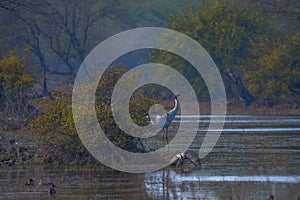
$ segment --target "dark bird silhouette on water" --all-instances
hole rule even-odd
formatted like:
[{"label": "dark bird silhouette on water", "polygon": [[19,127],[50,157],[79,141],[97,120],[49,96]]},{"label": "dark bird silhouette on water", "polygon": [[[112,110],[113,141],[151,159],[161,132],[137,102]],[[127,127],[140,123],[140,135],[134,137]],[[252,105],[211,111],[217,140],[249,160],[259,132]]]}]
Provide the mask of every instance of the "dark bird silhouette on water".
[{"label": "dark bird silhouette on water", "polygon": [[29,178],[25,184],[27,186],[34,186],[34,181],[31,177],[30,180]]},{"label": "dark bird silhouette on water", "polygon": [[49,193],[50,197],[53,197],[56,193],[55,187],[57,187],[53,184],[52,184],[49,190]]}]

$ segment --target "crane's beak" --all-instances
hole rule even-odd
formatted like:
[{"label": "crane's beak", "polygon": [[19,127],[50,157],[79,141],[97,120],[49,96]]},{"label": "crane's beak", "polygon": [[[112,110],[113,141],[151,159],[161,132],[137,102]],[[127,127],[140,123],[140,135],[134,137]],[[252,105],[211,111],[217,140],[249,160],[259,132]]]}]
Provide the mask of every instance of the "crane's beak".
[{"label": "crane's beak", "polygon": [[179,93],[175,93],[176,98],[177,97],[181,95]]}]

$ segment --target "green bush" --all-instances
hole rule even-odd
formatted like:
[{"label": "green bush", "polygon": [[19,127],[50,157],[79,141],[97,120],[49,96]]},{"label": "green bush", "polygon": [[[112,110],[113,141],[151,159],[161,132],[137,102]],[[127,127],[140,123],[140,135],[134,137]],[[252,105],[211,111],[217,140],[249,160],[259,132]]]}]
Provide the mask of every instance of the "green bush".
[{"label": "green bush", "polygon": [[[27,125],[27,130],[33,133],[42,140],[43,143],[59,149],[66,150],[69,152],[77,153],[81,153],[86,151],[80,140],[76,131],[72,113],[72,101],[71,96],[61,93],[52,93],[52,98],[48,97],[40,100],[35,100],[34,104],[41,107],[41,113]],[[95,109],[101,128],[103,129],[107,136],[113,143],[121,148],[131,151],[137,152],[142,150],[141,146],[139,146],[139,140],[121,131],[114,121],[110,105],[110,98],[114,84],[125,71],[124,69],[116,68],[107,73],[100,81],[96,94],[96,105]],[[141,117],[147,114],[150,107],[156,102],[149,97],[148,97],[135,93],[131,99],[130,104],[130,113],[134,122],[140,125],[146,125],[147,123],[146,119]],[[85,112],[83,107],[82,117],[83,119],[88,121],[89,112]],[[83,91],[88,92],[88,86],[86,86]]]}]

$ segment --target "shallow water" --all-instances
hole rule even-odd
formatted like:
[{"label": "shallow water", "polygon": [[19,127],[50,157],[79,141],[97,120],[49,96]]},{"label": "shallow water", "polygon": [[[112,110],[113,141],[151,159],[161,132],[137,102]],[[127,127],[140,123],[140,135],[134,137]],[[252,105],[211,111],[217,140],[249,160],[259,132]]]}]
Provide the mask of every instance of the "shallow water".
[{"label": "shallow water", "polygon": [[[297,199],[300,195],[300,116],[234,116],[227,116],[224,130],[215,147],[202,161],[202,167],[199,171],[188,165],[178,169],[174,168],[166,168],[158,171],[141,174],[132,174],[120,172],[107,168],[103,169],[71,168],[66,167],[52,168],[40,166],[10,167],[0,167],[0,199],[49,199],[48,191],[50,186],[38,186],[39,180],[56,183],[56,199],[189,199],[239,199],[268,199],[271,194],[280,199]],[[205,134],[206,127],[210,116],[181,116],[185,123],[194,123],[200,120],[202,124],[194,143],[190,147],[191,151],[197,152]],[[35,186],[26,186],[25,184],[29,178],[34,178]],[[150,144],[162,143],[161,139]],[[211,120],[220,120],[215,115]]]}]

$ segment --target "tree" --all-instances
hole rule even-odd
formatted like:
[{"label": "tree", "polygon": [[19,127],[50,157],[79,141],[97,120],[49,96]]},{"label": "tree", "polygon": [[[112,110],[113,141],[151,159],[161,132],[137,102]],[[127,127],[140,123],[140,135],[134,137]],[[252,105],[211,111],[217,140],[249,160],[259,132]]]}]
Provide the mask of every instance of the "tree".
[{"label": "tree", "polygon": [[[116,145],[126,150],[135,152],[140,151],[144,151],[143,146],[140,139],[131,136],[121,130],[115,122],[113,117],[111,105],[111,98],[114,88],[114,86],[122,75],[128,70],[124,68],[114,67],[108,69],[104,74],[99,83],[96,93],[96,109],[97,115],[100,125],[106,134],[109,139]],[[151,106],[158,102],[154,100],[149,96],[145,96],[140,92],[138,91],[133,94],[129,103],[129,112],[131,117],[135,123],[141,126],[145,126],[149,123],[143,116],[147,115]],[[132,75],[129,81],[133,81],[137,80],[140,74],[138,72]],[[122,96],[122,93],[117,95]]]},{"label": "tree", "polygon": [[64,64],[68,71],[62,70],[52,69],[51,73],[58,74],[66,74],[75,77],[77,70],[87,54],[92,48],[93,43],[91,41],[95,39],[91,37],[93,34],[92,29],[98,27],[103,27],[102,20],[108,20],[114,10],[113,6],[114,4],[107,1],[102,1],[101,4],[97,1],[90,1],[88,6],[83,2],[78,0],[70,1],[64,0],[66,1],[57,2],[60,6],[54,4],[50,4],[47,6],[48,12],[41,13],[48,19],[44,21],[48,27],[47,30],[42,31],[44,35],[49,41],[49,46],[51,50]]},{"label": "tree", "polygon": [[[243,65],[244,60],[249,54],[249,50],[253,45],[254,38],[259,34],[259,30],[262,26],[263,20],[256,12],[248,10],[238,10],[229,7],[227,1],[215,1],[208,3],[202,1],[197,5],[193,4],[189,4],[187,8],[187,12],[180,12],[178,16],[172,17],[168,26],[173,29],[184,33],[196,40],[207,50],[225,77],[227,77],[234,87],[237,87],[236,92],[238,96],[248,104],[253,101],[253,97],[249,94],[241,81],[236,80],[237,74],[241,73],[240,67]],[[195,88],[200,88],[197,95],[200,95],[204,88],[203,84],[203,80],[189,75],[193,74],[184,61],[166,54],[161,54],[159,60],[165,63],[176,63],[177,69],[182,73],[187,75],[190,79]],[[235,84],[239,82],[239,85]],[[242,93],[239,91],[245,91]]]},{"label": "tree", "polygon": [[285,41],[278,44],[276,48],[274,48],[272,52],[260,58],[256,67],[256,70],[249,71],[245,71],[244,77],[250,91],[258,97],[262,101],[268,105],[271,106],[276,103],[284,101],[288,101],[294,104],[299,106],[300,70],[300,34],[295,34],[297,35],[292,36]]},{"label": "tree", "polygon": [[23,18],[19,17],[24,23],[25,24],[24,37],[23,37],[26,43],[27,49],[28,50],[32,52],[36,57],[38,60],[40,64],[40,68],[42,69],[43,79],[43,96],[49,96],[47,77],[47,73],[49,69],[49,67],[46,61],[45,54],[46,54],[44,49],[43,48],[42,44],[44,39],[42,35],[41,28],[37,21],[33,18],[29,20],[30,19]]},{"label": "tree", "polygon": [[273,24],[276,29],[281,32],[281,33],[290,35],[299,32],[300,22],[299,11],[300,5],[298,0],[275,1],[260,0],[256,0],[256,9],[263,13],[272,25]]},{"label": "tree", "polygon": [[77,0],[65,0],[63,1],[45,1],[42,3],[36,3],[31,5],[30,9],[26,9],[20,5],[9,12],[4,13],[10,17],[9,23],[13,25],[10,28],[10,35],[3,33],[7,39],[12,36],[13,38],[9,43],[13,41],[18,41],[17,45],[22,46],[26,46],[29,51],[31,51],[39,63],[42,72],[43,82],[43,92],[44,96],[48,96],[48,83],[49,75],[61,75],[73,79],[81,63],[90,50],[105,37],[105,26],[108,24],[116,24],[120,22],[113,18],[118,9],[118,1],[107,1],[105,0],[100,2],[95,0],[89,1],[88,5],[84,2]]},{"label": "tree", "polygon": [[58,148],[63,148],[77,150],[81,148],[79,139],[76,132],[72,117],[72,107],[71,96],[62,93],[58,93],[52,92],[53,98],[43,98],[39,100],[34,100],[35,107],[41,107],[41,113],[27,125],[27,130],[29,130],[37,136],[41,138],[46,144],[52,145]]},{"label": "tree", "polygon": [[[78,0],[71,1],[67,1],[57,2],[60,6],[59,6],[51,1],[35,7],[35,11],[24,12],[23,10],[19,13],[15,12],[19,19],[25,24],[24,29],[24,38],[29,48],[28,48],[38,59],[43,72],[43,95],[48,96],[49,95],[47,83],[47,74],[56,75],[62,75],[69,76],[73,78],[76,76],[76,72],[87,53],[91,47],[89,43],[90,38],[89,37],[90,34],[89,29],[104,16],[107,5],[104,4],[104,8],[100,7],[93,7],[96,2],[90,2],[91,6],[86,6],[86,4]],[[49,67],[52,63],[46,61],[46,57],[50,58],[49,54],[53,52],[63,64],[61,67]],[[90,10],[94,8],[94,12]]]},{"label": "tree", "polygon": [[[27,125],[27,131],[34,133],[39,138],[47,145],[62,157],[67,157],[72,159],[79,158],[83,155],[87,156],[88,154],[81,142],[76,131],[72,111],[72,101],[71,96],[61,93],[53,93],[51,98],[44,98],[40,100],[35,100],[34,104],[40,107],[40,114]],[[129,151],[138,152],[143,151],[143,145],[139,139],[128,135],[121,130],[114,121],[113,115],[112,115],[110,98],[115,84],[120,77],[127,69],[115,67],[108,71],[100,81],[96,94],[96,105],[95,109],[101,127],[112,142],[119,147]],[[130,103],[130,110],[131,116],[136,123],[140,125],[146,125],[147,121],[143,117],[148,111],[151,105],[152,105],[156,102],[149,97],[135,94]],[[81,106],[82,114],[79,116],[88,123],[90,115],[90,110],[87,110]],[[82,85],[78,89],[81,91],[83,96],[90,91],[90,84]],[[93,140],[96,138],[90,138]]]},{"label": "tree", "polygon": [[9,0],[0,0],[0,8],[7,10],[13,11],[21,7],[27,9],[36,4],[37,4],[37,1],[20,0],[13,0],[15,1]]},{"label": "tree", "polygon": [[32,75],[29,71],[29,65],[27,61],[13,50],[8,53],[1,56],[0,65],[0,94],[1,106],[0,106],[4,116],[0,118],[2,122],[7,128],[19,128],[24,126],[28,122],[33,111],[30,107],[28,101],[28,97],[30,93],[30,89],[34,82],[34,79]]}]

